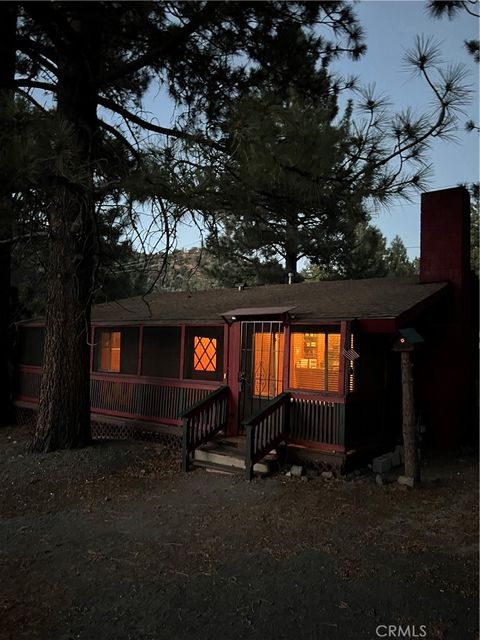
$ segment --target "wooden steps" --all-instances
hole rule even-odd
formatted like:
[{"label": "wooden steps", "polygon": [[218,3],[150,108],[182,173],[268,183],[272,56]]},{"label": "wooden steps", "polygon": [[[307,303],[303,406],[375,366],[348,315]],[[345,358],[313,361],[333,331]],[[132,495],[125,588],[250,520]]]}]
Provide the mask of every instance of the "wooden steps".
[{"label": "wooden steps", "polygon": [[[206,443],[195,450],[193,462],[194,466],[206,468],[209,471],[223,473],[242,473],[245,469],[245,438],[241,436],[218,436],[218,437]],[[270,475],[277,467],[277,455],[274,450],[254,465],[254,473],[261,476]]]}]

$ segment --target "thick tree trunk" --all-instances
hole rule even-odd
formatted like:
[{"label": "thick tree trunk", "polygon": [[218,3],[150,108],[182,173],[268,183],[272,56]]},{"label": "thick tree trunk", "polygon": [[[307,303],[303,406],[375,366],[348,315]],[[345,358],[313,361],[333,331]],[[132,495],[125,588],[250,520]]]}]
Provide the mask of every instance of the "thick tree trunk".
[{"label": "thick tree trunk", "polygon": [[[12,236],[13,228],[13,204],[8,181],[1,180],[0,185],[0,241],[5,241],[0,244],[0,425],[9,424],[13,418],[12,397],[11,393],[12,381],[10,373],[11,339],[12,334],[11,325],[11,254],[12,246],[9,240]],[[14,101],[14,85],[16,54],[16,39],[17,3],[13,2],[2,2],[0,6],[0,112],[4,109],[10,109]]]},{"label": "thick tree trunk", "polygon": [[98,71],[100,35],[96,26],[95,13],[98,3],[72,4],[69,24],[77,35],[69,48],[63,51],[59,64],[57,107],[59,122],[70,125],[72,132],[69,151],[71,160],[65,158],[72,187],[58,187],[50,215],[50,240],[44,364],[40,393],[39,411],[36,432],[31,447],[32,451],[49,451],[61,448],[73,448],[85,446],[90,440],[89,362],[90,310],[95,268],[96,243],[95,204],[93,192],[93,147],[97,130],[97,93],[96,80]]}]

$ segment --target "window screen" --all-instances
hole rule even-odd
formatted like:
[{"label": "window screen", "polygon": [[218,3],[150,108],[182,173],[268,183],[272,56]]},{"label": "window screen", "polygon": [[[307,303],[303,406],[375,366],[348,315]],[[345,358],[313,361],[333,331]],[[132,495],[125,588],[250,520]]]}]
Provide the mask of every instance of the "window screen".
[{"label": "window screen", "polygon": [[43,327],[20,327],[18,335],[18,360],[20,364],[35,366],[42,366],[43,362],[45,332]]},{"label": "window screen", "polygon": [[308,330],[296,330],[291,333],[290,352],[290,387],[295,388],[319,391],[338,391],[340,387],[339,371],[340,365],[340,334],[312,328]]},{"label": "window screen", "polygon": [[180,372],[181,329],[177,327],[144,327],[143,334],[142,375],[174,378],[179,378]]},{"label": "window screen", "polygon": [[185,368],[185,377],[191,379],[218,380],[222,380],[223,364],[223,341],[224,331],[223,327],[189,327],[186,331]]},{"label": "window screen", "polygon": [[114,373],[137,374],[138,360],[139,329],[135,327],[121,328],[112,327],[108,328],[96,329],[95,334],[94,363],[94,367],[96,371],[101,371]]}]

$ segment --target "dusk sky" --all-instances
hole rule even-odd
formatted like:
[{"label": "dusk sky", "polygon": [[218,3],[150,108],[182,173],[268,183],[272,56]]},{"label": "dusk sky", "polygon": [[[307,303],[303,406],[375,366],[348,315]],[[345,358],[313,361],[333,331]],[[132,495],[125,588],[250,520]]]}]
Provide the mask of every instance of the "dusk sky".
[{"label": "dusk sky", "polygon": [[[335,66],[344,74],[355,73],[363,84],[376,83],[380,92],[389,95],[397,111],[410,106],[418,112],[428,109],[429,95],[421,79],[414,79],[403,63],[404,51],[412,47],[416,35],[432,36],[440,42],[445,63],[463,63],[470,73],[469,80],[472,91],[472,103],[465,107],[466,115],[460,117],[459,129],[456,142],[433,142],[430,158],[433,166],[433,173],[430,185],[431,190],[455,186],[462,182],[473,182],[479,179],[479,137],[477,132],[465,132],[464,123],[469,120],[479,121],[479,96],[478,67],[462,45],[464,40],[479,39],[479,20],[465,12],[452,19],[434,19],[427,15],[424,2],[406,1],[369,0],[359,3],[355,8],[366,33],[367,53],[360,62],[343,61]],[[411,257],[419,254],[420,235],[419,218],[420,196],[416,196],[413,205],[398,203],[374,218],[374,223],[379,226],[389,242],[397,234],[401,235]]]},{"label": "dusk sky", "polygon": [[[366,32],[367,53],[359,63],[344,59],[334,64],[333,69],[344,75],[357,75],[361,85],[375,83],[379,92],[391,98],[394,110],[398,111],[410,106],[417,113],[428,110],[430,97],[422,80],[412,77],[412,73],[406,69],[403,60],[405,51],[413,46],[416,35],[432,36],[440,42],[444,62],[454,64],[463,63],[470,74],[468,80],[472,90],[472,102],[465,106],[466,114],[461,116],[455,142],[434,142],[429,156],[434,169],[429,189],[439,189],[477,180],[479,175],[478,132],[469,133],[464,130],[465,121],[472,120],[478,122],[478,67],[467,53],[463,44],[464,40],[478,38],[479,21],[465,12],[451,20],[444,18],[440,20],[428,17],[424,1],[368,0],[357,3],[355,9]],[[399,202],[374,215],[373,223],[379,226],[389,242],[399,233],[408,249],[409,256],[413,257],[419,254],[419,209],[420,195],[416,195],[413,204]],[[153,95],[144,105],[163,124],[170,124],[168,101],[159,94],[153,99]],[[179,247],[190,247],[199,244],[199,236],[196,229],[183,225],[179,237]]]}]

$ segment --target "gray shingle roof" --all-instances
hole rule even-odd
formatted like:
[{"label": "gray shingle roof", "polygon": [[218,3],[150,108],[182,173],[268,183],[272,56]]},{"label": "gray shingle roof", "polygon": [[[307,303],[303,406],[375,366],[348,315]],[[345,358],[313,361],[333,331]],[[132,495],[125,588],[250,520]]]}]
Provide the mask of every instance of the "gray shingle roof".
[{"label": "gray shingle roof", "polygon": [[380,318],[395,318],[424,302],[447,287],[447,283],[436,283],[420,284],[416,278],[377,278],[373,279],[313,282],[289,285],[272,285],[246,288],[241,291],[234,289],[216,289],[188,292],[169,292],[148,296],[145,301],[138,297],[98,305],[93,308],[92,315],[93,322],[109,323],[126,322],[147,322],[170,323],[184,322],[196,324],[222,321],[221,315],[231,309],[267,307],[297,307],[293,312],[298,320],[328,320]]}]

